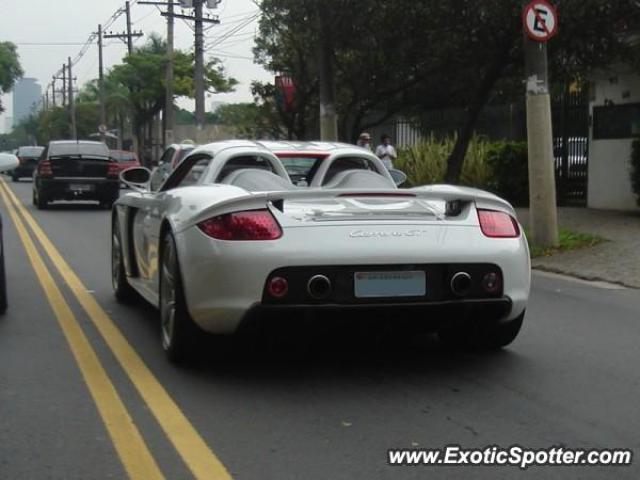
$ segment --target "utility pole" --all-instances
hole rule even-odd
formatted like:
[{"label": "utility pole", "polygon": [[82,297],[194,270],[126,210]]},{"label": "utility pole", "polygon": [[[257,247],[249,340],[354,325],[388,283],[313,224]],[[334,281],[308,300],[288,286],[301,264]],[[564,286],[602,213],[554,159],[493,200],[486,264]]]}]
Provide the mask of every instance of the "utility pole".
[{"label": "utility pole", "polygon": [[174,54],[174,7],[173,2],[169,0],[167,12],[167,49],[166,78],[166,101],[164,115],[164,142],[165,146],[173,143],[174,118],[173,103],[173,98],[174,94],[173,87],[173,78],[174,74],[173,70]]},{"label": "utility pole", "polygon": [[106,109],[105,100],[104,81],[103,58],[102,26],[100,23],[98,26],[98,41],[99,63],[99,94],[100,116],[100,126],[99,130],[100,134],[100,140],[105,143],[106,137],[105,135],[106,131]]},{"label": "utility pole", "polygon": [[52,105],[55,109],[56,105],[56,91],[55,86],[56,78],[55,75],[52,79],[52,85],[51,83],[52,93]]},{"label": "utility pole", "polygon": [[127,28],[126,32],[114,33],[110,31],[108,34],[103,34],[103,38],[117,38],[123,41],[127,44],[128,52],[130,56],[133,52],[133,38],[141,37],[144,34],[140,31],[136,32],[132,32],[131,28],[130,9],[130,3],[128,0],[125,5],[126,13],[126,20]]},{"label": "utility pole", "polygon": [[535,0],[524,7],[523,17],[525,33],[524,44],[526,85],[528,160],[531,240],[533,244],[541,246],[558,246],[558,232],[553,147],[552,121],[548,80],[548,69],[546,41],[552,37],[557,27],[557,16],[552,6],[542,0]]},{"label": "utility pole", "polygon": [[62,64],[62,79],[63,85],[62,89],[63,99],[63,104],[62,102],[63,107],[66,107],[67,103],[67,97],[66,68],[66,64]]},{"label": "utility pole", "polygon": [[320,26],[319,61],[320,133],[321,140],[328,141],[334,141],[338,140],[337,116],[336,112],[335,99],[334,58],[333,52],[332,37],[325,12],[319,6],[320,10],[318,14]]},{"label": "utility pole", "polygon": [[202,131],[205,121],[204,86],[204,50],[203,19],[203,0],[194,0],[195,30],[195,108],[196,126],[198,131]]},{"label": "utility pole", "polygon": [[209,23],[216,24],[220,23],[219,18],[205,18],[203,15],[203,5],[205,0],[193,0],[194,16],[185,15],[168,12],[162,12],[161,14],[168,17],[179,18],[195,22],[195,39],[194,43],[195,59],[195,69],[194,76],[195,90],[196,124],[198,132],[202,132],[205,121],[205,102],[204,67],[204,40],[203,23]]},{"label": "utility pole", "polygon": [[46,112],[49,108],[49,94],[48,87],[45,92],[44,99],[44,109]]},{"label": "utility pole", "polygon": [[163,115],[163,123],[164,127],[163,134],[163,142],[165,146],[173,143],[174,114],[173,109],[173,101],[174,93],[173,88],[174,66],[173,62],[174,50],[174,6],[181,4],[170,0],[165,1],[141,1],[137,3],[141,5],[167,6],[167,11],[160,14],[167,17],[167,39],[166,54],[167,58],[165,68],[165,92],[166,100]]},{"label": "utility pole", "polygon": [[132,38],[131,25],[130,6],[130,2],[126,0],[125,4],[126,12],[127,35],[127,41],[128,51],[129,55],[131,55],[133,51]]},{"label": "utility pole", "polygon": [[68,69],[69,87],[68,95],[69,97],[69,102],[71,125],[71,133],[72,139],[77,140],[76,116],[74,99],[73,94],[73,83],[72,66],[72,62],[71,57],[68,57]]}]

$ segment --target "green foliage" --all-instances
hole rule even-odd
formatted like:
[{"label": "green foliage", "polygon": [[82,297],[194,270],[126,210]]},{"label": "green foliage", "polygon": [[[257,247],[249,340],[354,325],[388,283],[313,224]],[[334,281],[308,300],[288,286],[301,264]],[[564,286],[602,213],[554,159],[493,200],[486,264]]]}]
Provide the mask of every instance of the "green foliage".
[{"label": "green foliage", "polygon": [[[566,229],[560,229],[559,234],[559,245],[556,247],[542,247],[534,245],[529,245],[531,258],[546,256],[550,256],[557,253],[584,248],[592,247],[606,241],[604,238],[595,235],[571,231]],[[525,231],[525,234],[530,237],[529,231]]]},{"label": "green foliage", "polygon": [[[443,183],[447,166],[447,160],[453,149],[457,140],[455,136],[441,140],[432,136],[426,140],[414,146],[399,150],[399,157],[395,164],[396,168],[400,169],[408,175],[408,181],[412,186],[437,183]],[[460,181],[461,185],[484,189],[489,188],[492,184],[493,171],[488,162],[488,156],[493,144],[480,137],[475,136],[471,139]]]},{"label": "green foliage", "polygon": [[[147,43],[125,58],[122,64],[115,66],[107,76],[107,81],[114,84],[116,92],[126,92],[126,97],[133,112],[133,122],[138,130],[165,107],[165,84],[166,42],[158,36],[151,36]],[[176,49],[173,56],[174,66],[174,95],[194,98],[195,92],[194,78],[195,74],[194,58],[192,54],[188,54]],[[231,92],[237,83],[235,79],[226,76],[224,69],[217,59],[211,59],[205,66],[205,89],[211,93]]]},{"label": "green foliage", "polygon": [[217,118],[217,123],[231,127],[235,130],[237,136],[243,138],[279,138],[283,133],[277,121],[274,122],[274,113],[267,104],[248,103],[224,104],[216,111]]},{"label": "green foliage", "polygon": [[640,138],[633,141],[632,145],[631,164],[630,173],[632,189],[637,196],[636,201],[639,207],[640,205]]},{"label": "green foliage", "polygon": [[[428,0],[396,0],[392,2],[331,0],[320,2],[308,0],[261,0],[260,5],[262,12],[255,50],[256,61],[275,74],[286,72],[294,79],[298,90],[293,112],[279,110],[283,123],[297,136],[304,135],[318,111],[318,46],[327,45],[334,60],[337,108],[341,138],[353,142],[360,132],[383,123],[397,114],[409,116],[433,108],[462,107],[466,113],[457,130],[472,132],[479,111],[490,101],[499,101],[523,95],[523,47],[521,13],[523,2],[499,0],[460,0],[454,1]],[[559,81],[587,75],[591,69],[609,65],[612,60],[625,61],[629,58],[627,36],[621,34],[638,12],[637,1],[562,0],[560,33],[548,44],[551,77]],[[274,90],[264,85],[254,92],[265,100],[274,98]],[[464,156],[468,135],[460,135],[458,139]]]},{"label": "green foliage", "polygon": [[506,199],[516,206],[524,206],[528,205],[529,199],[528,176],[528,154],[526,142],[496,142],[492,144],[487,152],[487,162],[492,172],[492,179],[488,186],[489,190]]},{"label": "green foliage", "polygon": [[[23,76],[23,71],[20,64],[16,46],[10,42],[0,42],[0,96],[4,93],[10,91],[14,85],[16,80]],[[1,100],[0,98],[0,112],[4,111]]]}]

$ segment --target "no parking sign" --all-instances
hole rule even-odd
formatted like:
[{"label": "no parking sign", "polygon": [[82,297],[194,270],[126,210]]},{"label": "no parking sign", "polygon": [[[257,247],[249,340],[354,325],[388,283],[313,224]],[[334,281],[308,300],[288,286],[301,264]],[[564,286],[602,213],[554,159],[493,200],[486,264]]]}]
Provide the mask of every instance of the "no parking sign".
[{"label": "no parking sign", "polygon": [[524,27],[527,34],[532,40],[540,42],[546,42],[557,33],[558,21],[556,9],[545,0],[535,0],[524,7],[522,17]]}]

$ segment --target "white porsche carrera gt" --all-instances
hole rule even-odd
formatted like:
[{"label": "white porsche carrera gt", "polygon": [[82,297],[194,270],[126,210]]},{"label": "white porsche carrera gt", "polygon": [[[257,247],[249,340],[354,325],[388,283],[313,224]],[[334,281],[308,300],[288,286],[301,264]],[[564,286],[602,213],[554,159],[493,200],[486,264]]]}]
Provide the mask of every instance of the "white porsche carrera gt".
[{"label": "white porsche carrera gt", "polygon": [[[203,333],[232,334],[268,314],[296,315],[303,312],[364,311],[374,317],[383,313],[399,320],[410,318],[417,324],[428,324],[447,341],[483,348],[498,348],[513,342],[521,328],[530,289],[530,264],[528,246],[511,204],[485,191],[446,185],[436,185],[400,190],[379,159],[365,150],[347,144],[226,141],[195,148],[156,191],[149,190],[150,171],[140,167],[122,172],[121,179],[133,189],[115,202],[112,219],[112,279],[116,297],[125,302],[139,295],[160,309],[161,342],[170,360],[179,361],[190,351],[194,336]],[[292,182],[287,169],[297,174],[296,185]]]}]

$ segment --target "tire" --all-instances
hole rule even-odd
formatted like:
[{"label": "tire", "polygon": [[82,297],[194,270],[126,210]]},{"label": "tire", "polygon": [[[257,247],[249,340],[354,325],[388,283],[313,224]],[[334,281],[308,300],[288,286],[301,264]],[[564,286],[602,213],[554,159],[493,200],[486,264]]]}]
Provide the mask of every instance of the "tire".
[{"label": "tire", "polygon": [[169,232],[163,237],[160,267],[160,317],[162,346],[169,361],[173,363],[183,363],[190,359],[196,349],[199,331],[192,319],[187,309],[182,283],[174,236]]},{"label": "tire", "polygon": [[33,203],[36,208],[40,210],[44,210],[48,208],[48,201],[46,197],[35,189],[33,191]]},{"label": "tire", "polygon": [[[2,239],[0,237],[0,314],[4,314],[7,309],[7,299],[6,280],[4,258],[4,247],[2,243]],[[2,231],[0,226],[0,233]]]},{"label": "tire", "polygon": [[525,314],[524,310],[521,315],[507,322],[489,322],[469,323],[452,327],[446,327],[439,330],[438,335],[443,342],[451,346],[483,350],[496,350],[504,347],[512,343],[518,335],[522,326]]},{"label": "tire", "polygon": [[20,177],[16,173],[12,173],[11,176],[13,182],[19,182]]},{"label": "tire", "polygon": [[138,294],[128,282],[124,265],[121,235],[118,222],[115,218],[112,225],[111,271],[112,285],[116,299],[120,302],[127,304],[134,303],[138,298]]}]

